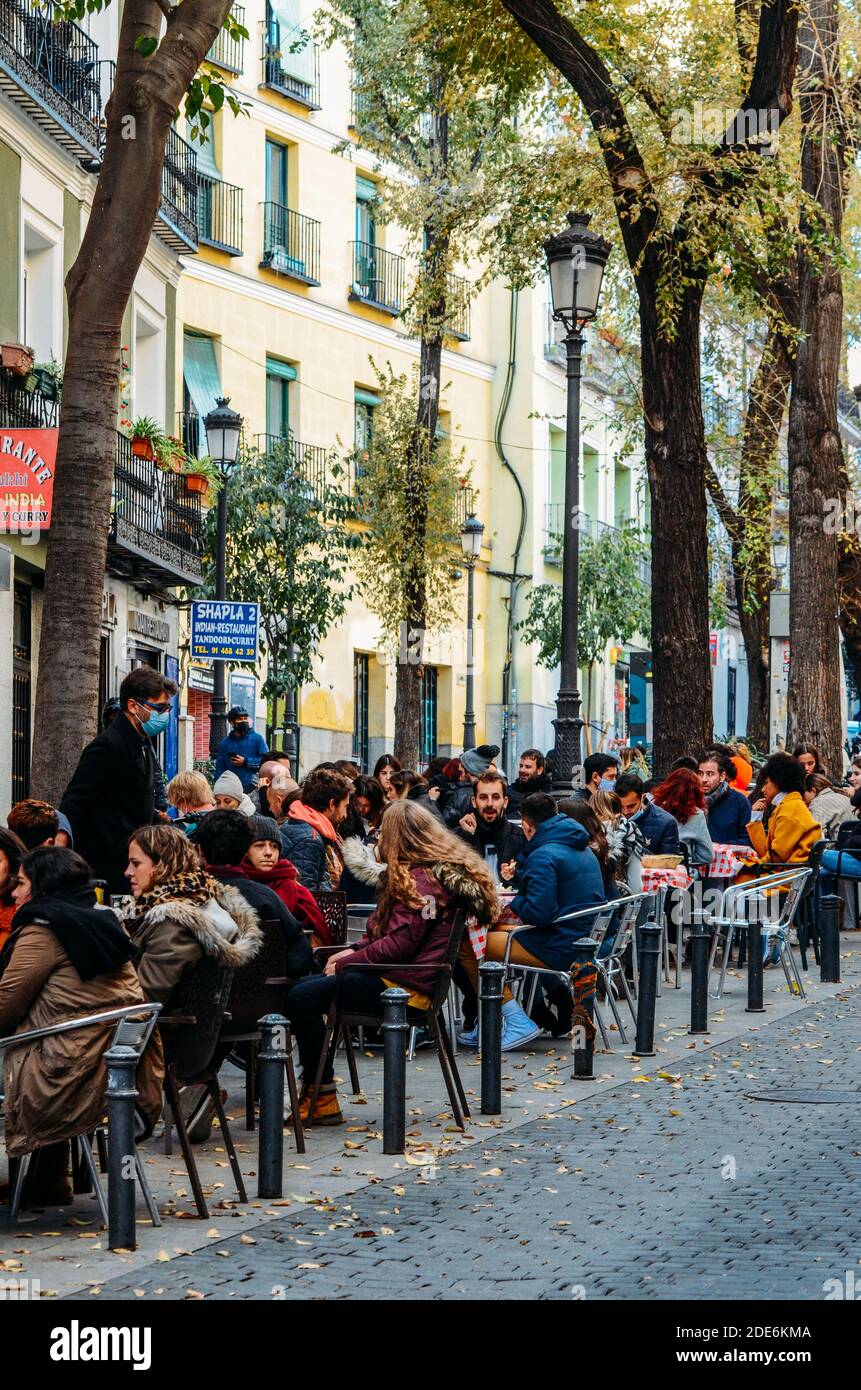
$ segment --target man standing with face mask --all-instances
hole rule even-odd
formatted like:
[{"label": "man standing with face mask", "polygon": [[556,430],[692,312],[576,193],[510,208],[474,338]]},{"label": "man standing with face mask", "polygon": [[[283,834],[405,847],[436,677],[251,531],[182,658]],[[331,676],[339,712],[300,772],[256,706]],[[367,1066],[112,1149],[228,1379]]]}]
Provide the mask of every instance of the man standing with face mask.
[{"label": "man standing with face mask", "polygon": [[151,740],[164,731],[169,721],[172,702],[178,691],[176,683],[145,664],[126,675],[119,692],[120,712],[100,734],[85,747],[59,807],[72,826],[76,850],[89,862],[96,878],[106,879],[111,893],[124,894],[129,890],[125,874],[129,838],[135,829],[160,819],[155,808],[156,759]]},{"label": "man standing with face mask", "polygon": [[243,790],[247,795],[254,789],[256,776],[269,751],[268,746],[262,736],[250,727],[249,711],[241,706],[234,706],[227,712],[227,719],[232,731],[221,741],[216,757],[215,781],[226,771],[235,772],[242,784]]}]

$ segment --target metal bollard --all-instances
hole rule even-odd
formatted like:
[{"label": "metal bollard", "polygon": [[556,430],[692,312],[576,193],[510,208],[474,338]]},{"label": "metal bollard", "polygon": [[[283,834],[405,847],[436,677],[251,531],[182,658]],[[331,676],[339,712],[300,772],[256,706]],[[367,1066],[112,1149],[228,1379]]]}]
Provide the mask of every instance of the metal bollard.
[{"label": "metal bollard", "polygon": [[747,923],[748,979],[748,1000],[745,1012],[764,1012],[763,995],[763,958],[761,928],[760,922],[754,917]]},{"label": "metal bollard", "polygon": [[639,967],[639,986],[637,1002],[637,1018],[636,1041],[634,1051],[637,1056],[655,1056],[654,1040],[658,969],[663,927],[651,920],[639,928],[640,936]]},{"label": "metal bollard", "polygon": [[822,895],[820,899],[819,914],[820,981],[828,983],[841,983],[840,967],[840,945],[839,928],[840,898],[835,895]]},{"label": "metal bollard", "polygon": [[708,1022],[708,964],[710,945],[710,931],[705,919],[706,913],[701,909],[694,909],[692,916],[691,941],[691,1019],[689,1031],[692,1034],[705,1034],[709,1033]]},{"label": "metal bollard", "polygon": [[571,975],[574,1002],[573,1019],[573,1050],[574,1064],[573,1079],[593,1079],[594,1073],[593,1066],[595,1030],[594,1017],[597,971],[595,964],[595,953],[601,944],[589,935],[574,942]]},{"label": "metal bollard", "polygon": [[115,1046],[105,1053],[108,1074],[106,1098],[108,1118],[108,1245],[111,1250],[121,1249],[134,1250],[136,1246],[135,1212],[136,1196],[135,1141],[134,1136],[135,1116],[137,1052],[127,1046]]},{"label": "metal bollard", "polygon": [[284,1091],[286,1056],[287,1021],[281,1014],[273,1013],[260,1018],[261,1042],[257,1058],[260,1113],[259,1127],[258,1178],[257,1196],[263,1198],[283,1197]]},{"label": "metal bollard", "polygon": [[481,1114],[498,1115],[502,1113],[501,1089],[502,1085],[502,1009],[505,968],[500,962],[483,962],[479,967],[479,998],[481,1019],[480,1026],[481,1050],[480,1054],[481,1070]]},{"label": "metal bollard", "polygon": [[381,995],[383,1015],[382,1030],[384,1042],[383,1094],[383,1153],[388,1154],[402,1154],[405,1150],[406,1100],[406,1046],[409,1027],[406,1017],[406,1009],[409,993],[399,987],[388,987]]}]

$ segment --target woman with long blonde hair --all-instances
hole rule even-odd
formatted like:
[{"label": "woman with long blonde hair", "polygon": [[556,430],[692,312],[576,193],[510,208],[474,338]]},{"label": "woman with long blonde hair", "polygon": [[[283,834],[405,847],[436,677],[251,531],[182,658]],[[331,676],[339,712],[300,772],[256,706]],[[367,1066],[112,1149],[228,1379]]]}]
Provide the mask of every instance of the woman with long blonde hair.
[{"label": "woman with long blonde hair", "polygon": [[[285,1010],[297,1041],[304,1074],[301,1115],[307,1122],[312,1089],[325,1036],[324,1017],[336,995],[344,1010],[381,1015],[380,994],[393,982],[410,991],[412,1008],[427,1008],[448,949],[455,912],[464,908],[481,922],[493,923],[499,912],[495,885],[484,862],[441,824],[434,814],[408,800],[389,803],[382,818],[376,853],[386,867],[381,879],[377,909],[370,919],[366,938],[329,957],[324,975],[302,979],[290,992]],[[331,1065],[327,1065],[313,1119],[314,1124],[335,1125],[343,1122]],[[351,964],[378,966],[379,970],[349,970]],[[400,966],[392,980],[386,980],[386,966]]]}]

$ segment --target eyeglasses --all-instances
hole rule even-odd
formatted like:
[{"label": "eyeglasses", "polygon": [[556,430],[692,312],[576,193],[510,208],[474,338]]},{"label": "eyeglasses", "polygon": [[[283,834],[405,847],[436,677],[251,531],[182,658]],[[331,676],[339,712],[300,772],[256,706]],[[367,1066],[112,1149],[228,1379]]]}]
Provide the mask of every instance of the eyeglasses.
[{"label": "eyeglasses", "polygon": [[146,708],[156,713],[162,713],[169,712],[173,703],[169,700],[165,703],[161,703],[150,701],[135,701],[139,706]]}]

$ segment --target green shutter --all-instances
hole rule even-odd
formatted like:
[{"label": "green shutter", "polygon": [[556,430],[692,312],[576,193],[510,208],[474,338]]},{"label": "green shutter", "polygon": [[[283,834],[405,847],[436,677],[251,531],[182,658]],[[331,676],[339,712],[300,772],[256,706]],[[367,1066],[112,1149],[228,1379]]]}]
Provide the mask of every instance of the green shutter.
[{"label": "green shutter", "polygon": [[289,381],[297,380],[297,369],[289,363],[267,356],[266,361],[266,371],[268,375],[276,376]]},{"label": "green shutter", "polygon": [[377,188],[374,182],[358,174],[356,180],[356,198],[360,201],[370,201],[378,197]]},{"label": "green shutter", "polygon": [[186,385],[195,409],[202,422],[206,415],[215,408],[217,398],[222,394],[213,340],[196,334],[184,333],[183,373]]},{"label": "green shutter", "polygon": [[373,393],[361,388],[356,387],[355,390],[355,399],[356,403],[365,405],[374,408],[381,404],[381,398]]}]

